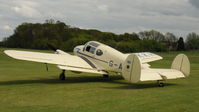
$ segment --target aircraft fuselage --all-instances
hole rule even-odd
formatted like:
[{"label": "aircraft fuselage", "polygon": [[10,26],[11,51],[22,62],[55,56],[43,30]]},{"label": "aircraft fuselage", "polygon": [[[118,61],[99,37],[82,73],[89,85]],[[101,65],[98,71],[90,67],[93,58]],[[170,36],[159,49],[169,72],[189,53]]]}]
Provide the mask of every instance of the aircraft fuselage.
[{"label": "aircraft fuselage", "polygon": [[81,45],[74,48],[74,54],[80,57],[89,63],[93,68],[97,68],[101,70],[108,71],[117,72],[121,72],[122,68],[122,61],[123,63],[126,58],[128,56],[124,54],[115,49],[101,43],[93,41],[91,41],[85,44],[86,45]]}]

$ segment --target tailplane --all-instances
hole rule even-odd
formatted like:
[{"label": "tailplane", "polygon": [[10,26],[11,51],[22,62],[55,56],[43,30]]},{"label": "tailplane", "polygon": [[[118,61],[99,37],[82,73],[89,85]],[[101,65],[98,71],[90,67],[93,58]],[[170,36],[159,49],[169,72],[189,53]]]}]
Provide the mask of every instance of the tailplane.
[{"label": "tailplane", "polygon": [[177,55],[174,60],[171,66],[171,69],[167,69],[153,68],[146,68],[141,66],[143,66],[141,62],[141,61],[138,56],[134,54],[130,54],[126,59],[123,64],[122,75],[124,79],[132,83],[136,83],[140,81],[144,81],[163,80],[172,79],[183,78],[189,76],[190,72],[190,63],[188,58],[186,55],[182,54]]}]

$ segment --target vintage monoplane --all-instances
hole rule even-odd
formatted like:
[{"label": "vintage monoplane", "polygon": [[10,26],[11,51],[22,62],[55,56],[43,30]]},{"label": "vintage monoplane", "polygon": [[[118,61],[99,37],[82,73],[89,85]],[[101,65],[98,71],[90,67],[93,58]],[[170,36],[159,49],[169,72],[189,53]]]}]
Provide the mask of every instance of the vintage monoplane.
[{"label": "vintage monoplane", "polygon": [[189,76],[190,72],[190,63],[188,58],[185,54],[180,54],[176,56],[171,66],[171,69],[160,69],[150,68],[149,62],[150,62],[162,59],[162,57],[150,52],[133,53],[129,54],[124,54],[113,48],[104,44],[94,41],[90,41],[83,45],[79,45],[74,48],[74,55],[69,54],[61,50],[56,49],[54,54],[50,53],[32,52],[27,51],[7,50],[4,51],[7,55],[16,59],[23,60],[31,61],[49,64],[56,64],[59,69],[63,70],[59,77],[60,80],[65,80],[65,70],[79,72],[85,72],[92,73],[101,74],[105,77],[108,77],[109,72],[114,72],[122,74],[123,78],[131,83],[136,83],[142,81],[158,81],[159,86],[164,86],[164,83],[160,82],[169,79],[183,78]]}]

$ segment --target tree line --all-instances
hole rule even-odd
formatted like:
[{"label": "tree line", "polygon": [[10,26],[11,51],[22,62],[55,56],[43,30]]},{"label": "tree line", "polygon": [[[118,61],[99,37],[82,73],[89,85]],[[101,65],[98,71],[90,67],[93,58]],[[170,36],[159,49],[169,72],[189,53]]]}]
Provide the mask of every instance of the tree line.
[{"label": "tree line", "polygon": [[129,52],[154,51],[158,52],[162,51],[175,50],[194,49],[199,49],[199,36],[195,33],[190,33],[187,37],[185,46],[183,38],[179,39],[172,33],[168,33],[164,34],[154,30],[146,31],[135,33],[136,32],[131,33],[117,34],[109,32],[102,32],[98,30],[92,29],[81,29],[76,27],[72,27],[69,25],[67,25],[63,22],[50,19],[45,21],[44,23],[23,23],[16,28],[11,36],[4,38],[2,42],[0,42],[0,46],[5,47],[19,48],[38,49],[49,49],[48,44],[52,45],[56,47],[65,51],[72,51],[74,47],[81,44],[85,44],[88,41],[92,40],[101,42],[119,50],[123,52]]}]

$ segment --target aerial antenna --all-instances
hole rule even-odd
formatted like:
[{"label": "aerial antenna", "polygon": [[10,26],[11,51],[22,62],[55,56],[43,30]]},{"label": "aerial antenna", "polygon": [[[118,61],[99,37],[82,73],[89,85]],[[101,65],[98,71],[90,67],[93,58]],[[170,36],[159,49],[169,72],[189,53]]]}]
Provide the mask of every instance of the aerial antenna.
[{"label": "aerial antenna", "polygon": [[48,67],[47,63],[43,63],[46,65],[46,71],[48,71]]}]

